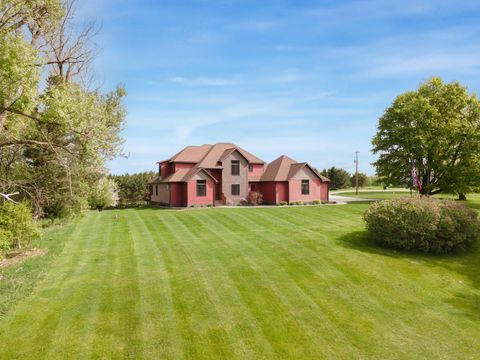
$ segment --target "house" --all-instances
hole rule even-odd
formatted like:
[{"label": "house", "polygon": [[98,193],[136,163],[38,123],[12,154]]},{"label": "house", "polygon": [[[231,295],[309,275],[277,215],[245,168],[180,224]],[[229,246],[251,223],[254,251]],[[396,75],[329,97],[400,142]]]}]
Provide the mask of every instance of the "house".
[{"label": "house", "polygon": [[170,158],[158,163],[159,168],[158,175],[150,184],[150,203],[174,207],[236,205],[245,202],[250,192],[257,192],[263,195],[264,204],[277,204],[281,202],[299,202],[310,203],[316,200],[329,201],[329,180],[321,175],[307,163],[299,163],[284,155],[267,164],[262,160],[237,145],[229,143],[219,143],[212,145],[188,146]]}]

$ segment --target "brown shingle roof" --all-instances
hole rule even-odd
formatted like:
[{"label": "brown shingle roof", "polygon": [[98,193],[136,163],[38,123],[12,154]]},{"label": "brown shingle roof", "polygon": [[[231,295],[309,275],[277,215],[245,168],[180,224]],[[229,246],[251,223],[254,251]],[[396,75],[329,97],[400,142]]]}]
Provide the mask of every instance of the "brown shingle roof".
[{"label": "brown shingle roof", "polygon": [[184,182],[188,181],[199,172],[204,172],[216,182],[218,182],[207,170],[196,166],[190,169],[178,169],[176,172],[169,175],[166,178],[162,179],[159,177],[155,178],[151,183],[152,184],[161,183],[165,183]]},{"label": "brown shingle roof", "polygon": [[260,181],[287,181],[290,168],[292,164],[297,163],[292,159],[287,156],[283,155],[268,164],[262,177]]},{"label": "brown shingle roof", "polygon": [[172,162],[180,162],[195,163],[200,167],[209,169],[222,167],[217,163],[229,154],[236,150],[240,152],[245,157],[249,163],[256,164],[264,164],[265,162],[247,151],[231,143],[218,143],[214,145],[188,146],[175,155],[167,161]]},{"label": "brown shingle roof", "polygon": [[263,176],[261,177],[261,181],[266,182],[283,182],[288,181],[299,171],[306,166],[310,168],[322,181],[326,182],[330,181],[328,179],[322,176],[316,171],[307,163],[298,163],[294,160],[287,156],[283,155],[278,158],[267,165],[266,169]]},{"label": "brown shingle roof", "polygon": [[246,158],[249,163],[264,164],[264,161],[256,157],[250,153],[234,144],[230,143],[218,143],[213,145],[198,165],[204,168],[222,168],[218,163],[223,158],[230,153],[237,150]]},{"label": "brown shingle roof", "polygon": [[197,163],[203,159],[204,157],[212,147],[212,145],[205,144],[200,146],[188,146],[183,149],[168,160],[172,162],[178,162]]}]

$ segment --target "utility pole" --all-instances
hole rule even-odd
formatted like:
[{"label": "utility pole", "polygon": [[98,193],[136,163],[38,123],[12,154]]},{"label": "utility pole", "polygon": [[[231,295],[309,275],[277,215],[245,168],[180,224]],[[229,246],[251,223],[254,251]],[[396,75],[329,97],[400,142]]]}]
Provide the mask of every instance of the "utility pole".
[{"label": "utility pole", "polygon": [[356,151],[355,153],[356,157],[355,156],[356,171],[355,175],[356,179],[356,195],[358,195],[359,188],[358,175],[358,153],[360,152]]}]

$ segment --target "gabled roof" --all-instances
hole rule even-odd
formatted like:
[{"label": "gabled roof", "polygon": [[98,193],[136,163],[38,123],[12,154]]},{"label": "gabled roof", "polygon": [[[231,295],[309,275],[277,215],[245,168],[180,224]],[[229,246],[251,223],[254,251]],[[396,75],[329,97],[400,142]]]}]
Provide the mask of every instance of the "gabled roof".
[{"label": "gabled roof", "polygon": [[264,164],[264,161],[258,158],[252,154],[236,145],[231,143],[218,143],[213,145],[198,165],[204,168],[221,168],[222,166],[218,164],[221,159],[225,158],[229,154],[230,154],[236,150],[240,153],[246,158],[249,163],[256,164]]},{"label": "gabled roof", "polygon": [[151,183],[152,184],[165,183],[184,182],[188,181],[200,172],[204,172],[208,176],[216,182],[218,182],[212,175],[208,170],[196,166],[190,169],[179,169],[175,172],[169,175],[163,179],[160,177],[155,178]]},{"label": "gabled roof", "polygon": [[198,165],[198,167],[207,169],[220,168],[219,161],[223,160],[227,156],[237,150],[250,164],[264,164],[265,162],[237,145],[230,143],[216,143],[218,144],[210,145],[206,144],[199,146],[188,146],[166,161],[173,162],[194,163]]},{"label": "gabled roof", "polygon": [[228,148],[230,149],[226,149],[218,160],[218,162],[221,162],[227,157],[236,151],[237,152],[246,160],[248,161],[248,158],[244,155],[240,149],[236,148]]},{"label": "gabled roof", "polygon": [[288,181],[294,177],[299,171],[305,167],[307,167],[323,182],[329,182],[329,179],[321,175],[307,163],[298,163],[294,160],[287,156],[283,155],[278,158],[267,165],[266,169],[263,176],[261,177],[260,181],[267,182],[283,182]]},{"label": "gabled roof", "polygon": [[213,145],[205,144],[200,146],[188,146],[183,149],[166,161],[173,162],[180,162],[193,163],[197,163],[202,160],[211,148]]},{"label": "gabled roof", "polygon": [[283,155],[268,164],[262,177],[260,181],[288,181],[288,177],[291,165],[297,163],[292,159],[287,156]]}]

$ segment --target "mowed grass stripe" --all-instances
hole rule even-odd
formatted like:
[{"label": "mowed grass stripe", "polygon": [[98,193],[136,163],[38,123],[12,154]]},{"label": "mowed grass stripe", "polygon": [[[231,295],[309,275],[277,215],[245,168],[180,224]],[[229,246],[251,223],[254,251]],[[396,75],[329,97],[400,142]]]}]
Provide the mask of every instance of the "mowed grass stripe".
[{"label": "mowed grass stripe", "polygon": [[[91,254],[81,251],[82,248],[92,248],[94,239],[89,233],[90,227],[99,222],[98,218],[90,214],[79,220],[72,234],[76,240],[67,243],[61,255],[53,265],[49,274],[38,286],[31,296],[33,300],[21,303],[2,324],[0,332],[1,342],[4,350],[2,355],[6,358],[21,358],[35,354],[36,359],[44,358],[49,349],[49,345],[60,321],[64,314],[72,309],[72,304],[79,300],[75,295],[75,287],[71,283],[79,283],[79,275],[84,272]],[[19,343],[28,344],[27,346],[18,347]],[[13,321],[14,327],[9,323]],[[29,331],[24,331],[27,326]]]},{"label": "mowed grass stripe", "polygon": [[[210,234],[224,243],[218,250],[215,257],[222,257],[226,259],[224,263],[250,312],[256,318],[263,335],[267,338],[279,357],[304,355],[309,350],[303,344],[298,350],[291,347],[287,350],[281,345],[287,343],[291,336],[290,331],[295,330],[295,337],[300,330],[302,338],[311,340],[312,334],[307,330],[297,329],[299,324],[295,312],[295,306],[282,295],[283,286],[290,285],[288,273],[278,274],[282,280],[272,279],[269,274],[278,272],[279,268],[277,267],[273,257],[267,252],[260,251],[255,247],[250,245],[254,239],[249,237],[243,238],[242,232],[231,234],[227,237],[218,235],[228,233],[231,226],[225,226],[224,214],[218,214],[214,218],[203,213],[199,218],[196,229],[200,229],[200,234],[213,230]],[[326,336],[323,340],[325,344],[318,343],[323,352],[328,352],[329,345]],[[288,314],[281,317],[282,325],[277,324],[279,314]],[[301,310],[309,308],[313,305],[311,303],[297,309]],[[294,286],[285,292],[298,291]],[[232,241],[225,241],[226,237]],[[280,288],[272,285],[276,283]]]},{"label": "mowed grass stripe", "polygon": [[232,324],[229,320],[222,316],[219,307],[219,301],[217,293],[218,286],[221,284],[218,280],[218,273],[208,273],[205,268],[205,264],[200,256],[200,249],[196,246],[195,239],[191,235],[187,229],[183,227],[177,216],[170,216],[166,222],[162,216],[160,219],[166,228],[167,232],[171,234],[174,241],[177,246],[177,257],[186,261],[184,263],[190,270],[183,279],[189,283],[196,292],[193,297],[195,304],[199,311],[192,311],[191,303],[187,305],[187,316],[193,321],[189,329],[195,329],[194,335],[198,338],[200,344],[204,342],[206,346],[195,349],[196,354],[200,356],[210,357],[233,358],[234,354],[234,349],[229,345],[232,340],[229,334]]},{"label": "mowed grass stripe", "polygon": [[[56,331],[51,337],[45,357],[47,359],[57,357],[70,358],[81,353],[88,354],[88,348],[84,348],[88,341],[93,329],[93,324],[98,314],[98,299],[100,294],[99,288],[102,284],[102,277],[98,276],[93,277],[88,275],[91,269],[91,264],[99,263],[100,275],[102,274],[102,267],[105,268],[107,263],[103,259],[111,253],[111,239],[112,227],[105,226],[102,218],[97,216],[89,231],[93,229],[98,238],[94,244],[87,245],[89,250],[96,252],[88,258],[88,264],[82,272],[82,280],[74,287],[69,286],[74,292],[71,296],[71,300],[75,299],[70,311],[64,313],[57,325]],[[63,345],[66,343],[70,344],[68,348]],[[67,327],[70,331],[64,331]],[[74,274],[73,278],[79,276]]]},{"label": "mowed grass stripe", "polygon": [[[322,337],[317,339],[318,346],[311,348],[309,346],[314,338],[318,336],[317,325],[328,328],[328,320],[321,311],[310,312],[311,308],[318,305],[298,287],[287,272],[282,269],[275,260],[275,256],[270,255],[270,251],[264,251],[254,246],[254,238],[245,237],[241,224],[229,217],[229,213],[225,212],[203,220],[211,222],[213,227],[223,234],[227,232],[228,236],[223,237],[227,246],[225,252],[229,249],[237,251],[232,255],[237,263],[242,258],[245,262],[245,268],[249,268],[254,281],[244,283],[250,290],[244,294],[255,296],[248,300],[254,308],[266,334],[270,336],[270,342],[277,346],[276,350],[282,356],[311,356],[318,355],[318,352],[328,353],[337,340],[335,333],[327,332]],[[300,345],[295,347],[291,346],[285,347],[288,342],[288,338]],[[255,287],[260,287],[263,291],[255,293]],[[237,232],[230,230],[236,228],[241,230]],[[283,314],[279,319],[278,314]]]},{"label": "mowed grass stripe", "polygon": [[[383,311],[389,312],[378,318],[389,317],[393,320],[386,323],[390,326],[384,330],[385,337],[398,338],[398,333],[410,334],[404,338],[404,343],[394,353],[402,353],[406,343],[410,342],[412,347],[419,346],[418,352],[424,348],[424,343],[417,340],[421,337],[435,346],[442,348],[452,333],[462,334],[464,331],[463,326],[446,321],[443,317],[443,311],[449,311],[448,307],[439,311],[439,309],[432,310],[430,306],[425,306],[425,299],[429,303],[434,302],[439,303],[437,294],[433,297],[431,290],[448,271],[440,267],[440,274],[424,274],[421,269],[415,269],[411,272],[411,267],[405,265],[405,259],[389,259],[394,265],[399,263],[399,266],[376,266],[375,261],[366,261],[365,257],[373,257],[369,254],[357,252],[336,251],[332,261],[345,275],[349,275],[357,285],[357,292],[350,289],[341,288],[342,292],[350,294],[361,294],[356,300],[357,305],[375,299],[381,302],[380,306],[366,303],[366,314],[369,308],[376,308],[378,312]],[[265,224],[269,215],[278,215],[272,212],[265,212],[260,215],[261,223]],[[437,324],[443,331],[436,331],[432,333],[427,333],[432,323]],[[423,286],[418,286],[416,282],[411,282],[412,273],[419,277]],[[280,212],[278,216],[295,216],[290,212]],[[382,347],[385,341],[375,345],[375,351]],[[285,229],[291,229],[294,224],[285,224]],[[328,252],[322,254],[322,258],[328,258]],[[425,256],[419,257],[431,261],[431,257]],[[403,302],[398,302],[398,298],[408,298]],[[422,314],[421,321],[419,322],[418,312]],[[443,350],[447,353],[450,349],[446,346]],[[384,350],[391,352],[391,345]],[[341,263],[333,260],[333,259],[342,259]],[[362,290],[366,290],[369,294],[362,294]],[[320,229],[324,234],[329,230]],[[367,321],[371,320],[373,316],[369,315]],[[410,356],[408,352],[404,352],[406,357]],[[450,290],[442,291],[447,295]],[[437,286],[439,291],[445,290]],[[335,247],[337,251],[343,248]],[[429,283],[426,288],[425,282]],[[417,301],[422,298],[424,301]],[[352,225],[347,228],[352,229]],[[348,271],[349,267],[353,271]],[[445,305],[441,303],[437,305]]]},{"label": "mowed grass stripe", "polygon": [[159,231],[158,227],[150,222],[151,212],[142,217],[140,212],[131,210],[127,214],[134,237],[138,265],[142,315],[142,327],[141,331],[143,344],[143,355],[147,358],[183,358],[184,339],[181,338],[178,332],[178,320],[175,315],[169,274],[164,261],[163,255],[158,243],[159,238],[163,236],[163,232]]},{"label": "mowed grass stripe", "polygon": [[[289,286],[301,292],[303,296],[288,296],[295,302],[308,300],[308,303],[293,303],[293,309],[306,309],[306,322],[311,323],[314,328],[323,332],[322,338],[328,345],[321,347],[323,355],[328,354],[329,349],[337,355],[348,349],[353,339],[345,334],[345,329],[339,325],[338,310],[341,299],[334,291],[328,299],[322,296],[328,283],[328,279],[324,277],[320,271],[309,263],[319,250],[308,251],[305,256],[303,244],[293,241],[287,236],[276,228],[267,231],[266,228],[259,231],[254,229],[260,229],[254,220],[258,214],[252,214],[247,211],[234,214],[226,212],[224,218],[218,218],[226,228],[233,228],[238,229],[238,234],[248,235],[250,245],[258,248],[259,253],[267,255],[273,265],[271,267],[278,272],[281,268],[277,282],[282,285],[287,284],[285,280],[290,279]],[[305,281],[300,281],[298,274],[305,275],[312,281],[305,285]],[[350,320],[349,314],[345,312],[344,317]],[[350,300],[346,296],[344,300]],[[284,292],[283,288],[279,291]],[[348,337],[349,341],[345,342]]]},{"label": "mowed grass stripe", "polygon": [[102,319],[95,330],[94,340],[91,347],[93,353],[102,358],[136,358],[138,353],[141,342],[137,341],[137,330],[140,322],[138,305],[140,304],[138,282],[138,276],[136,266],[136,259],[134,251],[131,230],[127,221],[117,221],[114,216],[115,212],[105,212],[101,214],[104,220],[104,226],[109,226],[114,229],[111,240],[113,244],[112,252],[107,260],[108,264],[105,274],[105,281],[99,290],[101,291],[99,309]]},{"label": "mowed grass stripe", "polygon": [[[190,213],[185,216],[179,217],[183,227],[192,235],[190,236],[198,239],[196,249],[201,256],[207,273],[215,273],[220,278],[214,289],[215,295],[218,299],[219,307],[224,308],[222,315],[222,320],[229,323],[229,332],[231,340],[230,345],[239,359],[250,358],[271,358],[276,355],[272,346],[256,321],[250,310],[243,300],[241,295],[236,286],[237,277],[232,277],[230,266],[232,258],[228,247],[222,244],[223,240],[217,236],[218,229],[210,227],[200,219],[200,213]],[[212,252],[217,255],[211,256]]]},{"label": "mowed grass stripe", "polygon": [[[386,337],[396,338],[400,332],[405,336],[404,342],[411,342],[413,346],[424,346],[417,340],[421,334],[417,331],[418,325],[418,316],[413,312],[411,317],[405,318],[404,307],[395,300],[409,295],[408,307],[415,306],[418,298],[428,297],[429,293],[419,294],[411,291],[405,296],[405,289],[400,286],[395,288],[391,286],[391,279],[396,277],[390,272],[390,281],[374,281],[383,275],[381,274],[389,271],[382,267],[370,277],[368,269],[373,266],[363,259],[361,263],[365,265],[364,269],[356,269],[354,260],[349,253],[349,259],[344,260],[345,252],[337,251],[332,254],[327,249],[321,254],[322,264],[326,261],[341,272],[340,278],[336,281],[337,293],[349,294],[351,305],[342,307],[342,311],[338,311],[339,303],[333,305],[337,307],[337,314],[344,315],[344,321],[339,326],[347,331],[352,327],[350,332],[351,342],[361,338],[364,343],[366,339],[359,334],[372,333],[384,333]],[[259,224],[267,224],[276,225],[282,234],[289,233],[289,229],[295,228],[293,224],[283,220],[277,222],[277,217],[282,217],[281,213],[269,212],[264,212],[254,219]],[[385,343],[382,338],[371,337],[372,344],[368,348],[378,353]],[[389,346],[385,348],[386,354],[393,353],[404,353],[407,358],[409,354],[403,352],[404,346],[400,345],[396,350]],[[435,341],[437,334],[433,332],[430,339],[426,338],[426,341]],[[368,311],[372,308],[378,309],[373,316]],[[427,324],[438,319],[434,316],[426,321]],[[424,314],[429,311],[426,307],[418,310]],[[389,297],[375,295],[385,293],[394,295]],[[386,322],[382,319],[390,317],[392,321]],[[306,253],[313,254],[316,249],[312,249]],[[278,244],[283,244],[285,240],[280,240]],[[298,246],[298,240],[297,245],[293,244],[289,248]],[[291,238],[298,239],[298,235]],[[381,321],[374,321],[377,317]],[[436,339],[442,342],[444,339]],[[366,347],[363,342],[362,348]],[[272,229],[271,225],[266,227]],[[349,311],[354,309],[354,313]],[[359,327],[362,323],[364,327]],[[330,272],[329,268],[325,271]],[[400,279],[399,284],[403,283]]]}]

